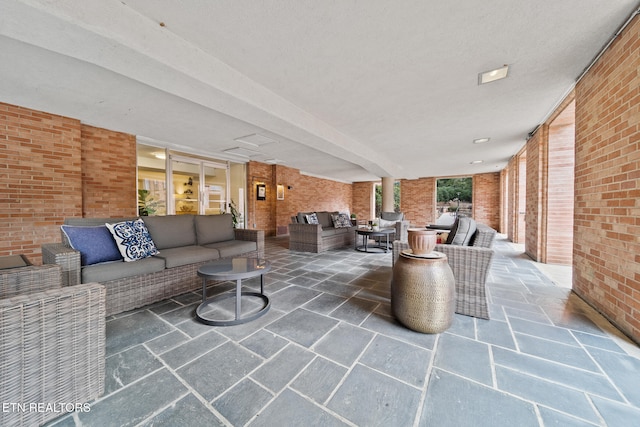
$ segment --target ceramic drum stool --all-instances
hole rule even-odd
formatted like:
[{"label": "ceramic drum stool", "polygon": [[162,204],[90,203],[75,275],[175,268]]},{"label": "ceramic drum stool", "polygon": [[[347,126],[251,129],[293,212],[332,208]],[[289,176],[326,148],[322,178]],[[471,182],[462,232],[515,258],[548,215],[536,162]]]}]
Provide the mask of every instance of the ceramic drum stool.
[{"label": "ceramic drum stool", "polygon": [[453,321],[455,306],[455,280],[445,254],[440,252],[433,252],[422,255],[412,255],[410,251],[402,251],[393,269],[393,277],[391,285],[391,305],[392,313],[400,323],[413,330],[425,333],[441,333],[450,327]]}]

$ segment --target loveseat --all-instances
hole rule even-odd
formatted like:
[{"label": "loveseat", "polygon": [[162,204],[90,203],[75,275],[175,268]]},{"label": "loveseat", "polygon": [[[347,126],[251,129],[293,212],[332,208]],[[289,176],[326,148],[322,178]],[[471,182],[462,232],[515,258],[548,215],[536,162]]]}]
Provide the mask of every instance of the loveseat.
[{"label": "loveseat", "polygon": [[[343,213],[335,212],[319,211],[321,212],[300,212],[291,218],[292,223],[289,226],[289,249],[295,251],[319,253],[332,249],[341,248],[347,246],[353,246],[355,235],[355,228],[351,223],[349,216]],[[317,223],[309,223],[314,221],[314,217]]]},{"label": "loveseat", "polygon": [[[461,217],[457,219],[451,228],[446,244],[436,244],[434,251],[445,253],[448,258],[448,262],[453,272],[456,284],[456,313],[480,318],[489,319],[489,314],[486,293],[486,281],[494,254],[492,247],[497,231],[483,224],[477,224],[473,219]],[[397,260],[402,250],[409,249],[409,244],[405,241],[395,240],[393,244],[393,264]]]},{"label": "loveseat", "polygon": [[[196,273],[200,266],[213,260],[239,256],[264,257],[264,230],[234,229],[231,214],[217,215],[179,215],[142,217],[153,247],[160,253],[130,262],[105,256],[105,252],[113,251],[105,224],[115,224],[138,220],[138,218],[70,218],[63,221],[62,242],[42,245],[43,263],[61,265],[64,285],[69,286],[81,283],[98,282],[106,287],[106,315],[113,315],[172,297],[199,288],[202,284]],[[74,235],[76,250],[69,240],[69,235]]]}]

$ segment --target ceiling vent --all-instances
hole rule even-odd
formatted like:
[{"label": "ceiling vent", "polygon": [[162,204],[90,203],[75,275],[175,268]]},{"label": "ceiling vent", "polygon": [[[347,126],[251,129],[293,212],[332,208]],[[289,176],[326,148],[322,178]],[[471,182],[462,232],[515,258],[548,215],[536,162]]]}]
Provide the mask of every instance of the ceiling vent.
[{"label": "ceiling vent", "polygon": [[233,139],[236,141],[247,144],[256,147],[260,147],[264,145],[277,142],[277,141],[273,139],[260,134],[255,133],[257,134],[253,134]]},{"label": "ceiling vent", "polygon": [[223,150],[225,153],[244,157],[249,158],[257,156],[262,154],[260,152],[248,149],[241,147],[236,147],[232,148]]}]

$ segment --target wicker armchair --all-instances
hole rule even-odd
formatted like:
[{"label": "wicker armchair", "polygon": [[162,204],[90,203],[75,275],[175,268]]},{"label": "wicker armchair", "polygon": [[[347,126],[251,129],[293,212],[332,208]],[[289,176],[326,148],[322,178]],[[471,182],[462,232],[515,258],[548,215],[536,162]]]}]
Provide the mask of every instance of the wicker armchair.
[{"label": "wicker armchair", "polygon": [[105,354],[105,290],[102,285],[95,283],[66,287],[62,287],[61,270],[59,265],[46,265],[0,270],[0,400],[3,404],[3,409],[0,413],[0,425],[6,426],[25,425],[41,425],[75,408],[80,404],[96,399],[104,392]]},{"label": "wicker armchair", "polygon": [[[456,313],[480,318],[489,319],[489,313],[486,295],[486,282],[494,252],[491,248],[496,234],[495,230],[487,226],[479,224],[471,246],[465,246],[442,244],[437,244],[434,250],[446,254],[456,282]],[[409,248],[408,243],[400,241],[393,241],[393,263],[397,259],[401,251]]]}]

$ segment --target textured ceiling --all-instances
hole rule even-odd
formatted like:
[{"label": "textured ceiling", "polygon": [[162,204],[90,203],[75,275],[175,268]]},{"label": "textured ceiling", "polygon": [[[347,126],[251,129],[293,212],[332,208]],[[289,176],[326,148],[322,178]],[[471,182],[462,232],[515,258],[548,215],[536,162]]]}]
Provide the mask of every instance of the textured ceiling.
[{"label": "textured ceiling", "polygon": [[[248,158],[225,155],[223,150],[240,146],[258,151],[252,160],[276,160],[307,173],[349,182],[389,176],[399,178],[459,175],[499,171],[524,144],[527,136],[571,89],[576,79],[640,3],[636,0],[548,0],[531,2],[507,0],[413,1],[354,0],[350,1],[277,0],[170,1],[144,0],[72,0],[53,2],[44,0],[0,1],[0,52],[0,101],[73,117],[89,124],[139,135],[147,142],[200,154],[243,161]],[[507,79],[481,86],[477,84],[478,73],[509,64],[511,70]],[[257,148],[233,140],[255,132],[273,138],[276,142]],[[491,137],[489,144],[472,144],[473,138]]]}]

